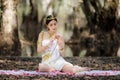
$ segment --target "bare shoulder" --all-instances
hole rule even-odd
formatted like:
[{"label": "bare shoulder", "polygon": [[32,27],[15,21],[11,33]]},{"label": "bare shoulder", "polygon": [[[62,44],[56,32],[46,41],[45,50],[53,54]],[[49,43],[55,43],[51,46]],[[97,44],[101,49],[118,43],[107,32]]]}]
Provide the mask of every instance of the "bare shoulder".
[{"label": "bare shoulder", "polygon": [[39,36],[42,36],[45,32],[46,31],[41,31],[39,34]]}]

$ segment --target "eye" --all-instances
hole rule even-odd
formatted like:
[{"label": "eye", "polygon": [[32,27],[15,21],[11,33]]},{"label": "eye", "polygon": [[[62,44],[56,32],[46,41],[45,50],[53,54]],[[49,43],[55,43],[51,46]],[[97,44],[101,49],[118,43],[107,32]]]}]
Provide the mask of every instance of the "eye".
[{"label": "eye", "polygon": [[50,24],[51,27],[53,24]]}]

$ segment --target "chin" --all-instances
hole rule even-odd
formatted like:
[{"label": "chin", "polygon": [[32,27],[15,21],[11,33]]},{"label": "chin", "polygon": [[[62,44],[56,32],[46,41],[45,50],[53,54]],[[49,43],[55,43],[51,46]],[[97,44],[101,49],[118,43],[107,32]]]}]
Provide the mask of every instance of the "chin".
[{"label": "chin", "polygon": [[53,33],[56,33],[56,31],[53,31]]}]

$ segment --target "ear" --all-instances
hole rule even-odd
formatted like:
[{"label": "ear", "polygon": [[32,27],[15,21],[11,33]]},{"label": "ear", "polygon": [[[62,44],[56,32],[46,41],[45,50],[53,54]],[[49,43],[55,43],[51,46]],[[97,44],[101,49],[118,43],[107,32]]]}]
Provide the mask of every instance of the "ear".
[{"label": "ear", "polygon": [[47,30],[50,30],[47,24],[46,25]]}]

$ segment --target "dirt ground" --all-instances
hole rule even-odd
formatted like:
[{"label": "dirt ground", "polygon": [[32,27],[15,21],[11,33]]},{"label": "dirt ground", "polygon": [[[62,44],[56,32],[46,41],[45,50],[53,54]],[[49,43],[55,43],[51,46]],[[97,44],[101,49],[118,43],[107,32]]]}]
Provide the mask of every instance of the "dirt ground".
[{"label": "dirt ground", "polygon": [[[65,59],[75,65],[83,66],[83,67],[85,66],[93,68],[95,70],[120,70],[120,58],[118,57],[88,57],[84,58],[76,57],[65,57]],[[38,65],[41,60],[41,58],[35,57],[30,57],[32,58],[26,57],[0,57],[0,69],[11,70],[18,70],[22,69],[27,70],[36,70],[38,69]],[[67,76],[59,75],[51,77],[49,76],[34,76],[30,77],[22,76],[14,76],[0,75],[0,80],[119,80],[120,78],[119,74],[118,76],[108,76],[104,77],[100,76],[92,77],[94,76],[85,76],[79,77]]]}]

